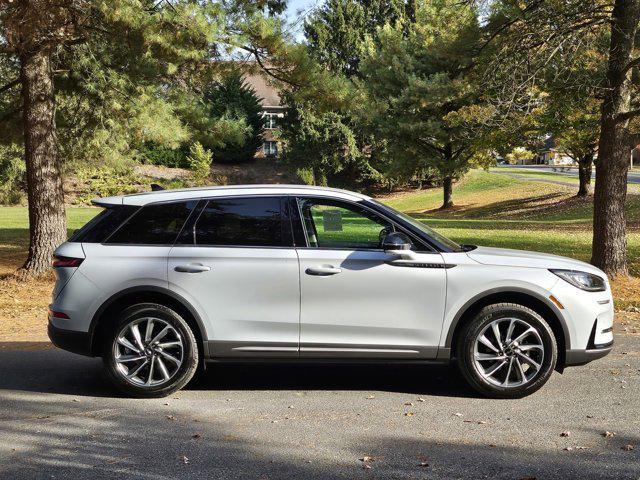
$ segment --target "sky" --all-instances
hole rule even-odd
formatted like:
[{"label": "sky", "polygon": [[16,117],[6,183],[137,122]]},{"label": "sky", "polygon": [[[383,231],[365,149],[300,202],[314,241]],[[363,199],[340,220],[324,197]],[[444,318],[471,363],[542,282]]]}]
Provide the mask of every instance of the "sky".
[{"label": "sky", "polygon": [[295,34],[296,38],[301,39],[302,35],[303,18],[307,14],[315,7],[321,4],[323,0],[288,0],[287,5],[286,15],[289,23],[292,24],[291,31]]}]

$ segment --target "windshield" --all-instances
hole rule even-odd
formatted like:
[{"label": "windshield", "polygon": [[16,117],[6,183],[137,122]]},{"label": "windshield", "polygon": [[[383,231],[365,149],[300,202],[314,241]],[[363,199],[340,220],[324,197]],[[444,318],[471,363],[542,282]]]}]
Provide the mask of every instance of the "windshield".
[{"label": "windshield", "polygon": [[454,252],[461,252],[465,250],[464,248],[455,242],[440,234],[422,222],[408,215],[393,209],[377,201],[373,200],[375,204],[381,207],[388,212],[393,213],[393,215],[400,217],[405,221],[413,226],[440,244]]}]

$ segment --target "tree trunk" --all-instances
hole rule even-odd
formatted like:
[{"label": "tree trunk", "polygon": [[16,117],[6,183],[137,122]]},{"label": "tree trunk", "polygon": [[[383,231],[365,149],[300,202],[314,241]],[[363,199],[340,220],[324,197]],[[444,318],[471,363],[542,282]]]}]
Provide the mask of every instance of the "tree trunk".
[{"label": "tree trunk", "polygon": [[582,197],[590,195],[590,188],[592,172],[593,158],[593,154],[585,154],[584,156],[580,157],[578,161],[579,181],[579,189],[577,195],[578,197]]},{"label": "tree trunk", "polygon": [[451,143],[447,143],[444,147],[443,157],[444,163],[444,168],[440,172],[443,176],[443,202],[441,209],[451,208],[453,205],[452,195],[453,181],[453,174],[452,176],[451,171],[453,160],[453,147]]},{"label": "tree trunk", "polygon": [[45,272],[50,268],[53,252],[57,246],[66,240],[66,222],[62,184],[56,146],[55,101],[49,52],[40,50],[32,53],[27,51],[20,56],[21,66],[20,74],[22,85],[24,142],[27,183],[30,242],[28,257],[22,268],[23,274],[35,275]]},{"label": "tree trunk", "polygon": [[453,180],[452,176],[446,176],[443,180],[443,204],[441,209],[445,209],[449,208],[453,206],[452,194]]},{"label": "tree trunk", "polygon": [[628,132],[629,120],[619,116],[628,111],[630,106],[630,93],[631,71],[627,67],[632,55],[640,14],[640,0],[616,0],[612,16],[610,49],[601,120],[601,132],[598,152],[599,158],[596,164],[596,183],[594,195],[594,214],[592,263],[612,276],[628,274],[625,205],[627,189],[627,177],[631,147]]}]

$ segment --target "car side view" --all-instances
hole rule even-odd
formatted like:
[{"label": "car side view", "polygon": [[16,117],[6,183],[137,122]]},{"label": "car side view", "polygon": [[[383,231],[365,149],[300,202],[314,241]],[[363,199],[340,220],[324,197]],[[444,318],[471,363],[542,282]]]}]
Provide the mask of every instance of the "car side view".
[{"label": "car side view", "polygon": [[127,395],[159,398],[180,389],[208,362],[240,361],[297,362],[455,362],[470,385],[487,397],[519,398],[538,390],[554,372],[605,356],[612,348],[613,302],[607,276],[597,268],[577,260],[545,254],[456,244],[423,224],[364,195],[337,189],[300,186],[264,186],[256,185],[160,191],[94,200],[104,210],[56,250],[53,264],[57,278],[49,313],[49,336],[56,346],[80,354],[102,357],[108,375]]}]

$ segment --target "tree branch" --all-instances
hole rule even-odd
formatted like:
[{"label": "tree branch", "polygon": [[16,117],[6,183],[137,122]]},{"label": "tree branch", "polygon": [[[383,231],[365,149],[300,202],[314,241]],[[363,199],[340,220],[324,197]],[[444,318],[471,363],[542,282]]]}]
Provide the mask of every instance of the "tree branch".
[{"label": "tree branch", "polygon": [[17,78],[16,79],[12,81],[1,87],[0,88],[0,93],[4,93],[5,91],[9,90],[15,86],[21,83],[21,79]]}]

